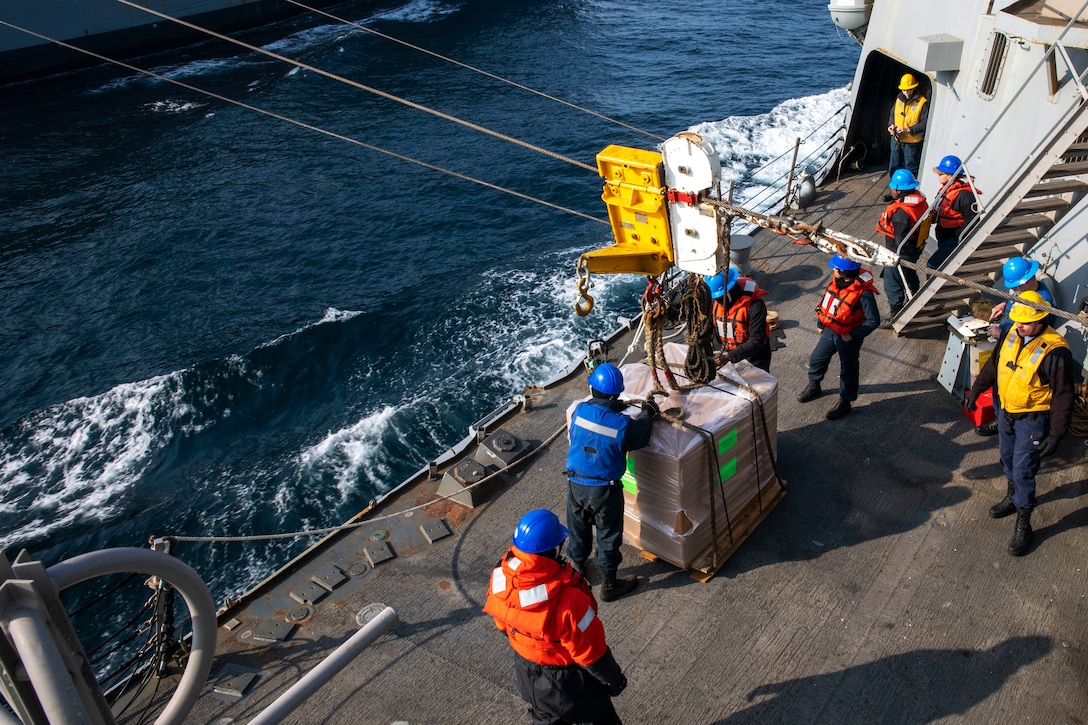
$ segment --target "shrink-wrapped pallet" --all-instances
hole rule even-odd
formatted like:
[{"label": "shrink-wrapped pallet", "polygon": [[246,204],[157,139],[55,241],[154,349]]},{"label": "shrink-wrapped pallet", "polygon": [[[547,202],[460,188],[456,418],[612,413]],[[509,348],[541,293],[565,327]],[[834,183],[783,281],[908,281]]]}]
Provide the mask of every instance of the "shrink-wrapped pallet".
[{"label": "shrink-wrapped pallet", "polygon": [[[777,428],[777,379],[746,362],[725,366],[719,371],[738,385],[719,377],[710,384],[687,393],[670,392],[670,397],[657,399],[663,411],[680,409],[684,426],[658,419],[648,447],[629,453],[627,474],[623,478],[625,506],[624,542],[685,569],[710,551],[717,533],[719,548],[730,546],[729,526],[746,513],[748,520],[780,490],[771,461],[776,454]],[[626,391],[621,398],[646,398],[653,387],[650,368],[642,363],[622,366]],[[686,345],[665,344],[666,359],[681,367],[687,351]],[[765,428],[755,398],[756,394],[761,399]]]}]

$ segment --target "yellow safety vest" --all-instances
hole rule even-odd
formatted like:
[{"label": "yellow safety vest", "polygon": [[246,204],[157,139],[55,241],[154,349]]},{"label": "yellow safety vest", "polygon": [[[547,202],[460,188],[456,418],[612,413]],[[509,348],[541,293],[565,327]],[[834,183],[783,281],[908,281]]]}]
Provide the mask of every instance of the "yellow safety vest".
[{"label": "yellow safety vest", "polygon": [[1049,411],[1051,406],[1052,391],[1050,386],[1042,383],[1038,375],[1038,369],[1045,355],[1053,349],[1068,348],[1065,339],[1051,328],[1046,328],[1043,333],[1021,346],[1022,340],[1014,329],[1008,333],[1000,351],[997,363],[998,379],[998,392],[1002,408],[1008,412],[1016,414],[1032,412]]},{"label": "yellow safety vest", "polygon": [[[894,126],[910,128],[919,122],[923,105],[928,101],[925,97],[917,95],[905,104],[901,98],[896,97],[894,112]],[[902,133],[899,137],[900,141],[906,143],[917,143],[922,141],[924,133],[913,134],[909,133]]]}]

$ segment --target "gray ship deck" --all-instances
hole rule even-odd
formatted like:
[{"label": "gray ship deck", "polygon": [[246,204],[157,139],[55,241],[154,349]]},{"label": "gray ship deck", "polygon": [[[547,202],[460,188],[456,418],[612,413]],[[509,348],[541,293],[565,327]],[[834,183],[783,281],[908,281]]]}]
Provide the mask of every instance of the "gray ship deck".
[{"label": "gray ship deck", "polygon": [[[972,723],[995,722],[1078,723],[1088,721],[1088,483],[1085,441],[1069,437],[1040,474],[1035,546],[1023,559],[1005,554],[1013,520],[991,520],[986,509],[1004,493],[995,438],[978,438],[952,398],[934,382],[946,340],[897,338],[891,331],[875,331],[862,348],[862,392],[853,413],[841,421],[824,420],[834,396],[801,406],[795,399],[816,334],[812,310],[827,279],[826,255],[774,235],[760,233],[752,262],[787,333],[787,348],[776,352],[771,371],[780,377],[779,468],[789,487],[786,496],[708,584],[626,547],[623,571],[645,579],[635,595],[600,606],[609,641],[631,684],[615,705],[628,723]],[[529,721],[515,687],[510,646],[481,611],[491,570],[521,513],[540,506],[563,512],[565,440],[561,436],[474,512],[449,502],[414,515],[361,528],[286,578],[286,585],[233,608],[225,618],[241,622],[231,630],[220,626],[220,648],[211,680],[245,672],[262,673],[238,703],[228,703],[207,689],[188,723],[247,722],[356,629],[355,613],[373,602],[394,606],[401,621],[288,720],[301,723],[516,723]],[[805,219],[869,238],[886,188],[876,174],[824,186]],[[348,570],[376,540],[383,529],[396,558],[351,578],[306,613],[285,595],[328,562]],[[560,428],[567,404],[587,392],[580,374],[502,426],[536,444]],[[285,642],[266,646],[249,635],[269,621],[282,621],[294,608],[303,621]],[[454,535],[428,545],[416,528],[431,515],[446,520]],[[426,481],[382,507],[385,513],[426,501],[435,486]],[[834,390],[837,362],[824,385]]]}]

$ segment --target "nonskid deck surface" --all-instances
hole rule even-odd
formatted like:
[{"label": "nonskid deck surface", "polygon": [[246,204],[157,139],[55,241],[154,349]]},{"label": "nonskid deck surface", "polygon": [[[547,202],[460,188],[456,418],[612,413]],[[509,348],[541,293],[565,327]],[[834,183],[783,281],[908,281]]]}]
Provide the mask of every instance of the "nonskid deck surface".
[{"label": "nonskid deck surface", "polygon": [[[826,255],[772,234],[759,234],[752,264],[786,330],[788,347],[775,353],[771,371],[779,378],[779,471],[789,484],[785,498],[712,580],[704,584],[663,562],[650,562],[626,546],[621,570],[644,578],[634,595],[600,606],[609,641],[631,684],[615,705],[628,723],[875,723],[1084,722],[1088,709],[1088,486],[1084,440],[1068,438],[1040,474],[1035,547],[1022,559],[1005,554],[1013,522],[989,519],[986,509],[1004,493],[995,438],[979,438],[948,393],[935,383],[946,340],[897,338],[891,331],[878,330],[863,344],[861,395],[852,413],[838,422],[823,419],[835,396],[802,405],[795,401],[816,336],[813,309],[827,280]],[[194,723],[247,722],[357,629],[355,614],[376,601],[394,607],[401,621],[288,719],[300,723],[516,723],[529,721],[514,682],[511,649],[482,608],[490,572],[521,514],[538,506],[565,511],[565,438],[561,436],[474,511],[450,502],[358,530],[238,612],[223,626],[212,681],[247,687],[239,703],[209,689],[187,721]],[[824,187],[804,220],[870,239],[887,178],[872,173]],[[567,405],[587,392],[581,375],[550,391],[502,427],[535,445],[562,427]],[[332,563],[348,574],[346,581],[307,610],[289,596]],[[429,500],[435,483],[425,481],[382,509],[393,512]],[[300,620],[286,640],[268,645],[269,623]],[[419,526],[443,520],[452,534],[430,543]],[[368,555],[380,557],[383,542],[396,557],[370,567]],[[836,388],[837,363],[833,362],[824,390]]]}]

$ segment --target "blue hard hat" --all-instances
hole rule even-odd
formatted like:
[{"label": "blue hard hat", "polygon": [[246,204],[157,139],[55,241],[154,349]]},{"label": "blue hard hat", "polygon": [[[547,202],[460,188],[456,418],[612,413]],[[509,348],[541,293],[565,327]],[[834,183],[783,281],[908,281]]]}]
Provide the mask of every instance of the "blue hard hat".
[{"label": "blue hard hat", "polygon": [[898,169],[892,175],[889,185],[893,190],[906,191],[916,189],[919,184],[913,173],[907,169]]},{"label": "blue hard hat", "polygon": [[623,376],[620,370],[614,365],[610,363],[603,363],[594,368],[586,380],[592,388],[606,395],[618,395],[624,391],[624,385]]},{"label": "blue hard hat", "polygon": [[552,511],[545,509],[538,509],[529,512],[522,516],[518,522],[512,538],[513,544],[521,551],[532,554],[537,554],[549,551],[558,547],[565,541],[569,533],[568,529],[560,523],[557,517]]},{"label": "blue hard hat", "polygon": [[1005,287],[1012,288],[1022,285],[1034,277],[1040,266],[1039,262],[1030,260],[1023,257],[1013,257],[1006,262],[1003,267],[1003,275]]},{"label": "blue hard hat", "polygon": [[837,253],[829,259],[828,264],[829,268],[845,271],[856,271],[861,268],[861,264],[854,260],[843,257]]},{"label": "blue hard hat", "polygon": [[738,270],[732,267],[728,268],[728,276],[725,287],[726,290],[731,290],[736,283],[740,276]]},{"label": "blue hard hat", "polygon": [[940,160],[939,164],[933,169],[936,172],[955,176],[960,170],[962,166],[962,162],[957,156],[951,155],[947,155]]},{"label": "blue hard hat", "polygon": [[725,284],[725,272],[720,272],[712,276],[706,278],[706,282],[711,292],[711,298],[716,299],[723,297],[726,289]]}]

